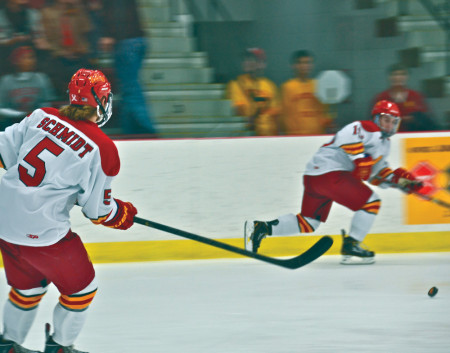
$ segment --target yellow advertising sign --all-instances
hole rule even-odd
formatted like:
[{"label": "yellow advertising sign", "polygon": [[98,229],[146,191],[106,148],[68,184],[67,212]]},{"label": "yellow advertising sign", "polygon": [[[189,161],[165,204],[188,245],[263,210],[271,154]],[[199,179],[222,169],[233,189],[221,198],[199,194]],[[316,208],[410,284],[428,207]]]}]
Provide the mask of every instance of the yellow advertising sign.
[{"label": "yellow advertising sign", "polygon": [[[419,191],[425,195],[450,203],[450,137],[430,137],[426,138],[408,138],[404,140],[405,144],[405,154],[406,168],[412,172],[416,177],[424,183],[424,187]],[[437,224],[450,223],[450,209],[435,204],[429,201],[424,200],[419,197],[410,196],[406,198],[406,224]]]}]

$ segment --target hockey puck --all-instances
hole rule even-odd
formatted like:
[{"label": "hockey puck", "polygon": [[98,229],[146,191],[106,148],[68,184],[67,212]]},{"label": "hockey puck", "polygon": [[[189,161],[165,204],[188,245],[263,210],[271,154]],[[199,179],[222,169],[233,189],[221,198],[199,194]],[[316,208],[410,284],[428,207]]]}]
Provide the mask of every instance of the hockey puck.
[{"label": "hockey puck", "polygon": [[438,289],[437,287],[433,287],[429,289],[428,294],[429,297],[433,297],[438,293]]}]

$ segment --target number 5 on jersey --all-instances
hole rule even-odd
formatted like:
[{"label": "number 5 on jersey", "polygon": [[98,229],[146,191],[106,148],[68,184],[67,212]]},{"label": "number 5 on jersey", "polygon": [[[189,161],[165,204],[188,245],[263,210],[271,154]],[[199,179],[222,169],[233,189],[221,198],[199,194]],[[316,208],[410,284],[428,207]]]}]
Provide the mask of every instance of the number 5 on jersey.
[{"label": "number 5 on jersey", "polygon": [[45,176],[46,172],[45,162],[40,158],[39,159],[39,154],[44,150],[46,150],[53,154],[53,155],[58,156],[65,150],[58,145],[49,138],[46,137],[38,143],[23,159],[26,162],[35,169],[34,174],[31,176],[27,168],[20,164],[19,164],[18,168],[20,180],[28,187],[36,187],[40,185]]}]

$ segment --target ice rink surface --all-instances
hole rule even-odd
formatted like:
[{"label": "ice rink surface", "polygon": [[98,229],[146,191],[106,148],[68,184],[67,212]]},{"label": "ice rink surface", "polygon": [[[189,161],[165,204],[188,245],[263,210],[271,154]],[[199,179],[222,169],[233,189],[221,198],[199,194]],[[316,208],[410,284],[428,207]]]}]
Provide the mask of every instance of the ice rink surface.
[{"label": "ice rink surface", "polygon": [[[94,300],[86,326],[77,341],[76,348],[93,353],[338,353],[446,353],[450,352],[450,253],[433,254],[378,255],[376,264],[363,266],[340,266],[338,256],[325,256],[313,263],[298,270],[288,270],[249,259],[137,263],[128,264],[96,265],[97,274],[100,285],[98,294]],[[29,348],[42,349],[44,342],[44,322],[51,322],[51,314],[58,295],[53,285],[40,305],[38,317],[24,345]],[[2,272],[1,299],[5,300],[8,291]],[[438,294],[432,299],[426,293],[433,285],[439,288]]]}]

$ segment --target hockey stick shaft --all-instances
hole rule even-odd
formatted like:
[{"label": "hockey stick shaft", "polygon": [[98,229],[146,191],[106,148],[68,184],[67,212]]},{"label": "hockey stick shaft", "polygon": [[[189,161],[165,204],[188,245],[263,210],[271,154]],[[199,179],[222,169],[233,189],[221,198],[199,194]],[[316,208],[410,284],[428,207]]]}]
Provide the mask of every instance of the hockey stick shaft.
[{"label": "hockey stick shaft", "polygon": [[248,251],[216,240],[191,233],[165,225],[138,217],[134,217],[134,222],[146,226],[186,238],[222,249],[228,251],[259,260],[268,263],[291,269],[295,269],[305,265],[313,261],[319,257],[329,249],[333,242],[331,238],[326,236],[322,238],[304,253],[296,257],[289,259],[279,259],[266,256]]},{"label": "hockey stick shaft", "polygon": [[429,201],[436,204],[437,205],[450,209],[450,203],[448,203],[440,199],[426,195],[414,191],[410,192],[415,195],[424,200]]},{"label": "hockey stick shaft", "polygon": [[450,203],[448,203],[440,199],[425,195],[413,190],[409,190],[408,188],[402,186],[387,180],[377,178],[382,182],[387,184],[391,187],[396,188],[407,194],[413,194],[422,199],[436,204],[442,207],[449,208],[450,210]]}]

